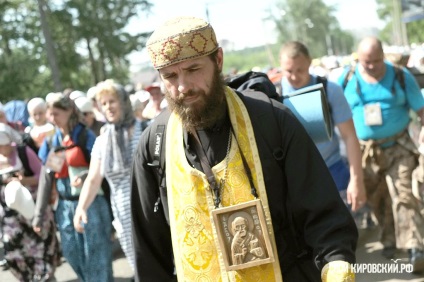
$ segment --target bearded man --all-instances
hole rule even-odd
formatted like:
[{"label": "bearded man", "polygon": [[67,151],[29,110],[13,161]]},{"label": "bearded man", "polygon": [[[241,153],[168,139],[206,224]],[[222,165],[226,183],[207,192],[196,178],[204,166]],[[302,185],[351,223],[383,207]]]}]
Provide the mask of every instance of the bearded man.
[{"label": "bearded man", "polygon": [[[180,17],[167,21],[152,34],[147,43],[148,53],[166,89],[165,94],[169,107],[155,119],[151,126],[144,131],[134,158],[132,178],[132,207],[133,237],[136,259],[135,281],[283,281],[335,281],[355,281],[349,267],[355,260],[357,233],[355,224],[339,195],[329,172],[314,144],[303,127],[285,106],[277,102],[270,102],[262,92],[255,96],[236,92],[225,85],[222,78],[223,50],[218,45],[213,28],[200,18]],[[265,215],[262,221],[264,234],[270,243],[266,253],[276,254],[267,263],[229,271],[220,244],[224,239],[217,231],[221,223],[212,219],[212,212],[222,208],[238,209],[258,200]],[[270,147],[277,142],[279,155]],[[270,125],[269,120],[275,120],[275,126]],[[273,134],[262,134],[266,129]]]}]

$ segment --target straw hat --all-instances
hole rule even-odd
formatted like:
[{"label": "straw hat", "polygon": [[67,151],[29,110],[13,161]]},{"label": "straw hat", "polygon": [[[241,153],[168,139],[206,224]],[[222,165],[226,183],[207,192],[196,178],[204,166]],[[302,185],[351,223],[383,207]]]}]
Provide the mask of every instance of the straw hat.
[{"label": "straw hat", "polygon": [[31,194],[29,190],[25,187],[18,181],[14,180],[14,181],[9,182],[6,186],[4,190],[5,198],[6,205],[11,209],[15,210],[25,217],[25,218],[29,220],[33,218],[34,214],[35,204]]}]

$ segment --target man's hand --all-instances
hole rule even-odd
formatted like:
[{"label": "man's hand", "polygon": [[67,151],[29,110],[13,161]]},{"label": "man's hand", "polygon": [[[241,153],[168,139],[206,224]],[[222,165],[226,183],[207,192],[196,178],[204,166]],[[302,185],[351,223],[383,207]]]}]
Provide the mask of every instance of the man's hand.
[{"label": "man's hand", "polygon": [[424,124],[422,127],[421,125],[421,128],[420,132],[418,136],[418,144],[424,144]]},{"label": "man's hand", "polygon": [[73,221],[74,223],[74,228],[75,228],[77,232],[82,233],[84,232],[84,230],[83,223],[84,225],[88,223],[87,215],[85,210],[79,207],[77,207]]},{"label": "man's hand", "polygon": [[38,226],[33,226],[33,231],[39,235],[40,235],[41,231],[41,228]]},{"label": "man's hand", "polygon": [[76,188],[82,188],[83,182],[83,181],[80,177],[76,176],[76,178],[75,176],[71,184],[71,185]]},{"label": "man's hand", "polygon": [[363,182],[359,181],[358,182],[350,181],[347,190],[347,203],[351,205],[352,211],[356,211],[365,205],[367,198],[366,200],[366,195],[365,188],[363,184]]}]

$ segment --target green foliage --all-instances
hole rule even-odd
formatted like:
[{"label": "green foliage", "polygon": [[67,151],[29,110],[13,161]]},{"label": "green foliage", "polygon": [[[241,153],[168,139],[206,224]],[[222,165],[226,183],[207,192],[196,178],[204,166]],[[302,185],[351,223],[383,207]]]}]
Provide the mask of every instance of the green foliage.
[{"label": "green foliage", "polygon": [[52,88],[49,72],[41,71],[38,67],[38,60],[28,54],[26,48],[14,49],[14,52],[8,56],[0,56],[0,68],[2,71],[0,74],[0,101],[3,103],[13,99],[23,99],[39,95],[43,95],[47,94],[46,87]]},{"label": "green foliage", "polygon": [[407,31],[408,39],[410,43],[420,43],[424,42],[424,33],[422,32],[424,29],[424,20],[417,20],[419,21],[415,21],[408,23],[407,22],[406,28],[407,26]]},{"label": "green foliage", "polygon": [[[393,33],[393,23],[394,9],[393,0],[376,0],[378,7],[377,12],[380,18],[381,19],[386,21],[386,25],[379,35],[381,40],[390,44],[393,43],[393,39],[395,35]],[[407,23],[406,22],[406,27],[407,35],[409,43],[419,43],[424,42],[424,35],[422,31],[424,28],[424,20],[419,20]],[[401,18],[401,14],[397,15]]]},{"label": "green foliage", "polygon": [[[57,6],[52,13],[52,18],[57,25],[63,27],[54,30],[54,38],[62,53],[60,66],[67,65],[67,72],[62,75],[64,79],[70,82],[70,87],[88,87],[104,79],[111,78],[118,80],[127,80],[129,63],[125,58],[131,52],[143,48],[147,37],[146,33],[131,35],[124,30],[131,18],[136,16],[143,12],[148,12],[151,6],[148,1],[136,0],[98,0],[94,1],[78,0],[67,0],[63,6]],[[85,49],[84,53],[76,53],[75,49]],[[81,71],[85,75],[85,79],[77,74]],[[63,58],[65,54],[70,54],[71,58]]]},{"label": "green foliage", "polygon": [[272,67],[278,66],[278,55],[279,47],[277,43],[273,45],[250,48],[242,49],[244,50],[225,52],[224,50],[224,62],[223,73],[227,74],[235,70],[239,72],[245,72],[250,70],[255,67],[258,67],[263,70]]},{"label": "green foliage", "polygon": [[350,52],[349,47],[353,42],[353,38],[349,33],[342,31],[336,18],[332,15],[336,9],[332,6],[326,5],[323,0],[280,0],[274,10],[270,11],[269,19],[274,20],[278,34],[278,42],[281,44],[295,40],[304,43],[309,49],[312,56],[317,57],[328,55],[328,51],[339,52]]},{"label": "green foliage", "polygon": [[113,78],[121,82],[129,81],[129,63],[125,57],[133,51],[140,50],[144,47],[148,34],[144,33],[134,34],[129,34],[125,29],[129,21],[134,17],[149,13],[152,5],[148,0],[39,0],[35,1],[15,0],[0,1],[0,66],[2,70],[0,74],[0,102],[7,102],[13,93],[13,98],[27,98],[35,96],[43,96],[54,90],[48,56],[46,50],[46,40],[41,28],[41,19],[37,3],[45,4],[45,18],[53,42],[54,54],[59,69],[61,83],[64,88],[69,88],[85,90],[99,81],[108,78]]}]

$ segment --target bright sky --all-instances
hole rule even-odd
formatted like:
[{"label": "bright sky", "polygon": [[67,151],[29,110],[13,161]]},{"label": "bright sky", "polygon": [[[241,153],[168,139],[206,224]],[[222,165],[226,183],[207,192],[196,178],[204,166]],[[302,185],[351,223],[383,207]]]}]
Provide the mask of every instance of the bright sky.
[{"label": "bright sky", "polygon": [[[209,21],[214,28],[218,40],[226,39],[234,43],[236,49],[263,45],[267,43],[274,43],[275,37],[273,23],[263,19],[268,16],[271,9],[275,9],[278,0],[192,0],[155,0],[151,15],[147,18],[134,20],[129,27],[129,32],[146,31],[152,31],[159,25],[171,17],[184,15],[199,17]],[[366,27],[381,27],[381,23],[378,18],[376,11],[376,5],[375,0],[323,0],[329,5],[335,5],[337,10],[335,15],[339,20],[341,27],[345,29],[350,29]],[[130,57],[133,65],[146,60],[145,52],[140,53],[134,54]],[[206,14],[206,7],[209,12],[209,20]]]}]

